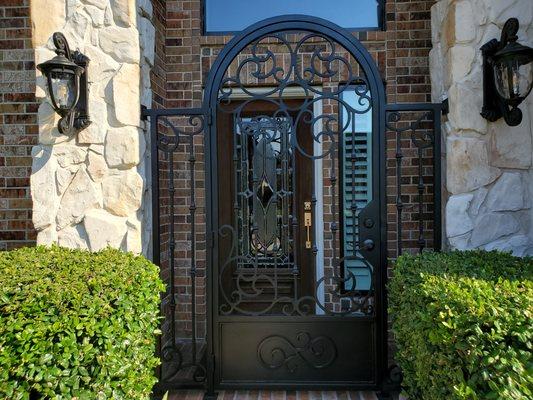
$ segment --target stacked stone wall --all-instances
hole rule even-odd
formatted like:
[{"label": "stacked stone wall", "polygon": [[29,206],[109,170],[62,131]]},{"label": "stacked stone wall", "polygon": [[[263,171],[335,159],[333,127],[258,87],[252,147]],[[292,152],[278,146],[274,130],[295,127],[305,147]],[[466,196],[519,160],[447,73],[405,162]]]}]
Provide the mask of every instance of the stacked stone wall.
[{"label": "stacked stone wall", "polygon": [[490,250],[496,249],[513,252],[518,255],[533,254],[533,150],[532,146],[533,124],[533,97],[529,96],[520,107],[524,115],[522,123],[516,127],[508,127],[502,118],[496,122],[489,122],[480,116],[483,95],[481,46],[493,38],[499,39],[503,25],[508,18],[517,17],[520,23],[519,42],[533,46],[533,2],[526,0],[503,1],[499,0],[441,0],[432,7],[432,37],[433,47],[430,56],[433,102],[449,98],[450,110],[444,129],[446,140],[446,188],[449,196],[446,208],[446,229],[447,243],[450,248],[463,249],[480,248]]},{"label": "stacked stone wall", "polygon": [[146,153],[148,139],[140,115],[141,104],[152,107],[150,73],[155,61],[153,9],[151,1],[117,0],[35,0],[30,3],[36,64],[54,57],[52,38],[53,32],[60,31],[65,35],[72,49],[78,49],[91,59],[89,66],[89,106],[92,123],[88,128],[75,135],[63,135],[57,131],[58,116],[49,102],[43,77],[37,76],[36,96],[40,104],[38,110],[39,144],[32,149],[33,163],[31,181],[33,204],[33,223],[38,232],[37,243],[57,243],[63,246],[96,250],[110,245],[134,252],[148,252],[148,241],[143,239],[143,227],[150,227],[149,216],[143,201],[148,189]]}]

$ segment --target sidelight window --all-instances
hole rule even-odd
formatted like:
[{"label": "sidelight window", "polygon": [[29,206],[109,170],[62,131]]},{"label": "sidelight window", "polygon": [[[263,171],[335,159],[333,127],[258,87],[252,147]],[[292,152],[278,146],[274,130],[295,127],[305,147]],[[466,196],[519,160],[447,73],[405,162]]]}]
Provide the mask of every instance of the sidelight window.
[{"label": "sidelight window", "polygon": [[[353,86],[353,90],[347,90],[342,93],[342,98],[348,107],[355,111],[349,112],[347,108],[343,107],[341,118],[343,133],[340,143],[340,166],[342,183],[341,187],[342,205],[342,241],[344,262],[345,284],[345,290],[369,290],[371,283],[371,271],[363,261],[356,257],[361,257],[357,250],[359,227],[358,214],[372,199],[372,110],[369,106],[369,99],[362,98],[360,93],[369,96],[370,92],[365,92],[365,88],[361,86]],[[352,276],[356,280],[355,285]],[[356,111],[365,112],[360,114]]]}]

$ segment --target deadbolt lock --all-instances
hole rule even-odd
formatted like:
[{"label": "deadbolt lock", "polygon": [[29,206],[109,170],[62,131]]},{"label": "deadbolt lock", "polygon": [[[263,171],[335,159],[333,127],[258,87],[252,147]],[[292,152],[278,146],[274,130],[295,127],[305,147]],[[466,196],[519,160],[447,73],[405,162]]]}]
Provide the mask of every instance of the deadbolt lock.
[{"label": "deadbolt lock", "polygon": [[371,228],[374,226],[374,220],[371,218],[366,218],[364,221],[364,225],[365,227],[370,229]]}]

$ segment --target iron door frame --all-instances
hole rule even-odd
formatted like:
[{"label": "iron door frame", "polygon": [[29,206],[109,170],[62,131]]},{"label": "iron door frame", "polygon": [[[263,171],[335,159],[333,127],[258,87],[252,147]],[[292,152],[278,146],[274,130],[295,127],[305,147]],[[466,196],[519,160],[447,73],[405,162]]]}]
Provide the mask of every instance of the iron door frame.
[{"label": "iron door frame", "polygon": [[[377,269],[375,285],[376,312],[375,317],[375,343],[376,381],[372,386],[356,385],[357,388],[379,389],[387,375],[387,310],[385,287],[387,273],[385,163],[385,92],[379,71],[372,57],[362,44],[348,31],[332,23],[320,18],[300,15],[287,15],[264,20],[252,25],[231,40],[223,49],[211,68],[205,85],[203,109],[206,113],[207,125],[205,138],[206,160],[206,214],[208,241],[207,272],[207,393],[214,393],[215,385],[215,365],[219,348],[218,317],[216,306],[218,302],[218,240],[218,196],[216,196],[218,185],[216,170],[218,166],[217,151],[217,97],[220,86],[227,68],[236,56],[248,45],[268,34],[290,31],[303,31],[322,35],[344,47],[357,61],[368,81],[372,104],[373,147],[372,151],[373,175],[372,202],[364,209],[379,216],[379,221],[367,232],[379,238],[379,245],[372,251],[360,250],[364,255]],[[360,234],[360,243],[364,239],[364,235]],[[259,384],[252,387],[265,387]]]}]

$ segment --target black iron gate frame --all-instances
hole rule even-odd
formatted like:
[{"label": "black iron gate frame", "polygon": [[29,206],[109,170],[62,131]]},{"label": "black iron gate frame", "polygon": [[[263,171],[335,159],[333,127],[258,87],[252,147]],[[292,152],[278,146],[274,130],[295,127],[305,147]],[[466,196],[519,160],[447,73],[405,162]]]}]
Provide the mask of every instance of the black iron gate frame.
[{"label": "black iron gate frame", "polygon": [[[171,156],[179,144],[181,136],[188,138],[193,144],[193,135],[173,126],[167,118],[176,117],[186,118],[196,134],[203,134],[205,160],[206,236],[206,255],[207,353],[204,367],[193,355],[193,364],[181,365],[181,358],[179,367],[196,367],[199,378],[196,382],[159,382],[155,390],[160,391],[198,387],[206,389],[208,397],[214,395],[214,344],[213,319],[214,285],[218,280],[211,276],[218,241],[214,231],[217,202],[217,174],[212,172],[216,165],[216,127],[214,123],[216,116],[217,79],[221,81],[220,73],[223,60],[231,60],[247,45],[264,35],[285,31],[302,31],[322,34],[344,46],[361,63],[366,63],[369,72],[375,72],[374,82],[381,81],[374,62],[367,51],[348,31],[320,18],[301,16],[281,16],[256,23],[231,40],[220,54],[209,75],[202,107],[182,109],[142,109],[142,116],[150,121],[152,209],[152,239],[153,263],[160,265],[161,244],[160,240],[159,151]],[[381,269],[376,285],[377,301],[378,380],[377,385],[363,388],[388,391],[400,386],[401,374],[396,366],[388,367],[388,337],[386,285],[387,277],[387,224],[385,131],[393,131],[396,137],[396,182],[397,254],[402,254],[402,213],[405,206],[402,201],[402,137],[408,136],[418,150],[419,181],[418,187],[419,236],[417,242],[421,252],[426,246],[422,209],[426,185],[423,180],[422,164],[423,150],[429,148],[433,150],[433,249],[439,252],[441,244],[441,169],[440,165],[441,143],[441,104],[421,103],[386,104],[382,85],[372,88],[378,96],[372,98],[373,106],[377,102],[381,104],[381,111],[373,114],[373,128],[379,127],[379,143],[376,150],[379,156],[379,195],[381,248],[379,254]],[[176,342],[175,330],[174,253],[175,249],[174,232],[174,187],[172,162],[170,162],[169,194],[170,198],[169,266],[170,278],[169,292],[171,313],[171,348],[159,347],[158,352],[162,358],[170,355]],[[195,254],[196,241],[194,217],[196,212],[194,164],[196,160],[192,144],[188,161],[190,166],[190,223],[192,247],[190,272],[193,295],[192,325],[195,330],[194,286],[196,273]],[[164,119],[173,133],[176,143],[158,136],[158,126]],[[423,112],[421,116],[398,128],[395,124],[401,122],[401,113]],[[415,134],[428,119],[434,124],[431,134],[426,128],[421,136]],[[193,333],[193,343],[197,339]]]}]

